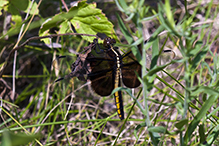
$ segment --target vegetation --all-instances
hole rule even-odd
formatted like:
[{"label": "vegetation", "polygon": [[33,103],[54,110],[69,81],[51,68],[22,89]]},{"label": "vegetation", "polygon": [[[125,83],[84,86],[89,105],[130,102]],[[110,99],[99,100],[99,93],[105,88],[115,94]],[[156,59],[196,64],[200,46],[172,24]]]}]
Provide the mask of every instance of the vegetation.
[{"label": "vegetation", "polygon": [[[0,38],[0,104],[1,126],[0,124],[1,145],[115,145],[136,145],[140,144],[147,145],[218,145],[218,113],[219,81],[218,77],[219,69],[218,47],[219,24],[218,2],[212,1],[171,1],[167,0],[163,3],[159,1],[147,2],[143,0],[126,1],[118,0],[114,2],[104,1],[97,2],[87,1],[74,2],[61,0],[45,1],[40,0],[36,2],[27,0],[22,1],[18,0],[0,0],[2,32]],[[122,90],[125,110],[125,119],[121,122],[117,115],[113,97],[100,97],[91,90],[89,81],[83,82],[75,78],[57,82],[55,80],[70,73],[71,65],[76,59],[79,52],[83,52],[84,48],[95,38],[97,33],[103,33],[117,40],[117,45],[124,53],[130,48],[142,66],[141,87],[133,90],[123,87],[113,90]],[[63,55],[68,56],[57,64],[56,58]],[[141,54],[137,46],[141,46],[143,50]]]}]

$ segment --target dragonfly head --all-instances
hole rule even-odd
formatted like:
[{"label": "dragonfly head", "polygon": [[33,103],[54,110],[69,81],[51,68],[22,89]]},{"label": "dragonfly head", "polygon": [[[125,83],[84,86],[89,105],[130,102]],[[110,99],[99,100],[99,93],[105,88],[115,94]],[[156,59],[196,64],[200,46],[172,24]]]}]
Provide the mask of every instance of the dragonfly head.
[{"label": "dragonfly head", "polygon": [[115,44],[116,43],[115,39],[110,39],[112,38],[108,37],[104,39],[103,46],[107,48],[109,48]]}]

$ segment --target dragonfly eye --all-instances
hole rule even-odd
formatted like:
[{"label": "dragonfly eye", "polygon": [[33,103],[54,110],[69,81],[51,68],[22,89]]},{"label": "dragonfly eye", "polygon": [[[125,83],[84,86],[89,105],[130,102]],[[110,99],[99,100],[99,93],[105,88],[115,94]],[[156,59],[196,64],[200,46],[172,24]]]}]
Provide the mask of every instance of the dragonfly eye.
[{"label": "dragonfly eye", "polygon": [[115,39],[110,39],[112,38],[108,37],[104,39],[103,46],[107,48],[111,47],[112,45],[116,43]]}]

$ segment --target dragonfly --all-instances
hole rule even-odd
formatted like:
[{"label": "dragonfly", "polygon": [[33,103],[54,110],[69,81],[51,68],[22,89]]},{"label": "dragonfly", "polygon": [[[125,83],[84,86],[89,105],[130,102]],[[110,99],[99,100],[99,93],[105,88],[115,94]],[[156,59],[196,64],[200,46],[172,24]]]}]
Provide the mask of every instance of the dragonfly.
[{"label": "dragonfly", "polygon": [[[71,73],[67,75],[63,78],[56,80],[56,82],[61,80],[65,78],[78,77],[78,79],[83,81],[87,80],[87,79],[91,81],[91,87],[98,95],[103,96],[110,96],[113,90],[124,85],[129,88],[134,88],[138,87],[142,83],[138,80],[138,76],[141,76],[141,66],[134,55],[131,50],[121,55],[118,47],[113,46],[116,42],[115,39],[108,37],[104,39],[104,40],[102,45],[98,43],[98,39],[94,39],[93,42],[89,46],[85,47],[85,52],[78,54],[77,60],[72,64],[71,69]],[[123,100],[121,91],[116,91],[114,94],[115,103],[118,115],[121,120],[125,119],[124,118]],[[63,58],[62,56],[59,58]]]},{"label": "dragonfly", "polygon": [[[141,66],[133,54],[131,50],[127,52],[122,55],[120,53],[118,47],[114,47],[115,42],[116,43],[115,39],[113,39],[109,37],[108,37],[104,39],[103,45],[104,49],[98,52],[96,50],[95,53],[89,53],[86,59],[90,66],[90,72],[88,75],[89,80],[90,78],[92,88],[98,95],[103,96],[109,96],[113,90],[117,88],[122,86],[122,84],[129,88],[135,88],[139,86],[141,84],[139,80],[138,81],[138,76],[141,76]],[[115,103],[117,110],[118,115],[121,120],[125,119],[124,118],[123,100],[121,91],[116,91],[114,94]],[[96,39],[95,44],[98,44]],[[98,48],[100,48],[98,45]]]}]

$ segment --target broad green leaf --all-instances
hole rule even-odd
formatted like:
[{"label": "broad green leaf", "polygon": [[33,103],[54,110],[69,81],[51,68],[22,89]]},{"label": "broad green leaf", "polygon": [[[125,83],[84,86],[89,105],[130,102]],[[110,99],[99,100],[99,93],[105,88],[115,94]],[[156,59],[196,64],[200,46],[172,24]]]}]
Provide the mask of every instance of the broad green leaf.
[{"label": "broad green leaf", "polygon": [[11,19],[13,23],[10,24],[16,23],[14,24],[16,25],[12,25],[12,27],[16,27],[22,23],[22,19],[20,15],[12,15],[12,19]]},{"label": "broad green leaf", "polygon": [[29,0],[21,0],[23,1],[17,0],[13,0],[9,1],[9,4],[7,9],[5,10],[11,13],[12,14],[12,19],[13,21],[18,22],[14,20],[16,20],[17,19],[13,19],[13,17],[17,17],[20,16],[20,11],[22,11],[26,13],[32,14],[36,13],[34,14],[38,14],[39,12],[39,10],[37,8],[37,3],[35,2],[33,3]]},{"label": "broad green leaf", "polygon": [[35,14],[35,15],[39,14],[39,9],[37,8],[37,4],[35,1],[32,5],[32,1],[28,1],[29,3],[28,4],[28,8],[27,6],[26,10],[23,11],[32,15]]},{"label": "broad green leaf", "polygon": [[67,21],[63,21],[60,25],[59,28],[60,26],[59,32],[60,34],[69,33],[71,32],[71,29],[70,22],[66,20]]},{"label": "broad green leaf", "polygon": [[20,12],[19,11],[13,4],[9,3],[9,4],[6,8],[5,6],[5,11],[9,11],[7,12],[11,13],[12,16],[11,21],[14,22],[10,24],[12,24],[12,27],[16,25],[17,25],[21,24],[22,20],[21,15],[20,17]]},{"label": "broad green leaf", "polygon": [[[67,21],[67,20],[71,19],[75,16],[77,12],[74,12],[72,11],[67,13],[63,12],[62,12],[56,15],[51,18],[48,18],[42,25],[39,32],[39,36],[43,36],[51,34],[49,32],[50,29],[58,26],[62,23]],[[50,43],[50,39],[43,39],[47,44]],[[63,29],[62,27],[62,31],[64,31]],[[66,29],[68,29],[67,27]]]},{"label": "broad green leaf", "polygon": [[23,1],[19,0],[11,0],[13,1],[8,1],[10,2],[10,6],[17,10],[24,11],[28,8],[29,0],[21,0]]},{"label": "broad green leaf", "polygon": [[[33,5],[32,2],[28,0],[21,0],[23,1],[17,0],[13,0],[9,1],[9,3],[6,1],[1,0],[0,3],[2,4],[0,4],[1,6],[0,7],[4,8],[4,10],[12,14],[11,18],[12,17],[11,19],[13,23],[11,23],[12,27],[12,29],[14,29],[13,26],[19,26],[22,22],[22,18],[20,14],[21,11],[26,13],[29,12],[29,14],[33,14],[35,11],[35,14],[38,14],[39,12],[37,8],[37,5],[34,1]],[[9,5],[4,5],[7,4]]]},{"label": "broad green leaf", "polygon": [[[96,35],[98,33],[104,33],[108,36],[110,36],[114,38],[116,38],[112,23],[108,21],[107,17],[104,15],[100,9],[96,8],[96,4],[87,4],[87,3],[83,1],[84,2],[78,2],[77,6],[71,8],[68,12],[64,12],[60,13],[49,19],[43,24],[40,30],[39,35],[41,36],[45,35],[49,35],[49,31],[48,30],[54,27],[60,27],[60,31],[58,32],[67,32],[69,31],[68,26],[65,31],[63,26],[67,26],[68,24],[64,24],[68,22],[67,21],[71,22],[77,32],[77,33],[90,34]],[[94,37],[83,36],[81,37],[87,40],[87,41],[92,42],[94,38]],[[46,41],[47,43],[50,41]],[[62,26],[59,25],[62,24]]]},{"label": "broad green leaf", "polygon": [[7,0],[0,0],[0,15],[2,15],[2,9],[4,9],[4,7],[10,2]]}]

